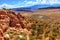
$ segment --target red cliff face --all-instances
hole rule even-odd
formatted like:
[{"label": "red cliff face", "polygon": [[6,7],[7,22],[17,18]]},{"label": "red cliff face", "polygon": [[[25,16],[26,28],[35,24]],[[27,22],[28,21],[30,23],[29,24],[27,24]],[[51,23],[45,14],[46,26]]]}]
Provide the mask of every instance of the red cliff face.
[{"label": "red cliff face", "polygon": [[5,31],[6,31],[7,27],[8,29],[9,22],[9,18],[5,11],[0,11],[0,25],[2,30]]},{"label": "red cliff face", "polygon": [[[0,36],[3,37],[4,36],[3,33],[4,33],[11,27],[20,28],[24,29],[24,28],[28,29],[30,28],[26,28],[23,22],[24,18],[25,17],[20,14],[21,13],[16,14],[16,13],[12,11],[7,11],[9,12],[5,11],[7,12],[3,11],[0,11],[0,30],[1,28],[0,32]],[[4,37],[4,40],[9,40],[9,38]]]}]

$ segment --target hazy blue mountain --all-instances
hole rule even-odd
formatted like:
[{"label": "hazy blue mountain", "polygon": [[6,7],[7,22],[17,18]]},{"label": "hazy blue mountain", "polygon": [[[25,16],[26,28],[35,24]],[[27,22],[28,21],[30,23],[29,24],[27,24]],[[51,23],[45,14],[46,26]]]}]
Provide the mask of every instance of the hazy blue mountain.
[{"label": "hazy blue mountain", "polygon": [[40,9],[47,8],[53,8],[60,7],[60,4],[49,5],[47,4],[39,4],[41,5],[36,5],[28,7],[24,7],[18,8],[13,8],[13,10],[18,11],[31,11],[36,10],[42,8]]}]

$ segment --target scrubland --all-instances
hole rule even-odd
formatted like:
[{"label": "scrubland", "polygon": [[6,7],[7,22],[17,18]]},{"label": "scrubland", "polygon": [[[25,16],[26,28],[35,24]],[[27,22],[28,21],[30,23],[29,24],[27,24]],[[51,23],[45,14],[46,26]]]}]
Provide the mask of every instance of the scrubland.
[{"label": "scrubland", "polygon": [[12,10],[0,10],[0,39],[3,40],[60,40],[60,9],[40,9],[42,10],[38,10],[30,12],[16,12]]}]

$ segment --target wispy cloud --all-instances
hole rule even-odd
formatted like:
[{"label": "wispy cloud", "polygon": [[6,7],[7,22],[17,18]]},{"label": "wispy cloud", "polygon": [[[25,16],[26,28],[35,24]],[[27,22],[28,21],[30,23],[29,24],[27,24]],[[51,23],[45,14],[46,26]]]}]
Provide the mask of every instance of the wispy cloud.
[{"label": "wispy cloud", "polygon": [[60,1],[58,0],[41,0],[29,1],[25,1],[27,0],[24,1],[26,5],[31,5],[42,4],[47,4],[51,5],[56,4],[60,4]]},{"label": "wispy cloud", "polygon": [[42,0],[38,0],[32,1],[33,0],[30,1],[26,0],[22,2],[20,1],[16,4],[13,5],[11,4],[4,3],[0,5],[0,8],[12,8],[23,7],[32,6],[33,5],[40,4],[40,1]]},{"label": "wispy cloud", "polygon": [[35,0],[37,1],[23,1],[27,4],[32,5],[40,4],[40,0]]},{"label": "wispy cloud", "polygon": [[4,3],[0,5],[0,9],[3,8],[8,8],[6,9],[13,8],[24,7],[22,6],[16,5],[12,5]]},{"label": "wispy cloud", "polygon": [[6,3],[0,4],[0,8],[4,8],[2,7],[8,8],[12,8],[23,7],[35,5],[40,4],[47,4],[51,5],[56,4],[60,4],[60,1],[58,0],[36,0],[32,1],[34,0],[28,0],[30,1],[27,0],[22,1],[24,2],[19,1],[19,2],[13,5],[14,4],[8,4]]}]

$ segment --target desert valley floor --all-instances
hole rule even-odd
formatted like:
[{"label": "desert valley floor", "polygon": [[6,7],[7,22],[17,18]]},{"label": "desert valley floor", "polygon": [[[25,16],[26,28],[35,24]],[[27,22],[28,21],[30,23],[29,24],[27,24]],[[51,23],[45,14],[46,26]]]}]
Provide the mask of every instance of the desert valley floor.
[{"label": "desert valley floor", "polygon": [[60,9],[41,9],[30,12],[21,11],[23,12],[19,11],[21,12],[19,12],[11,10],[6,10],[2,9],[4,10],[0,10],[0,40],[60,40]]}]

